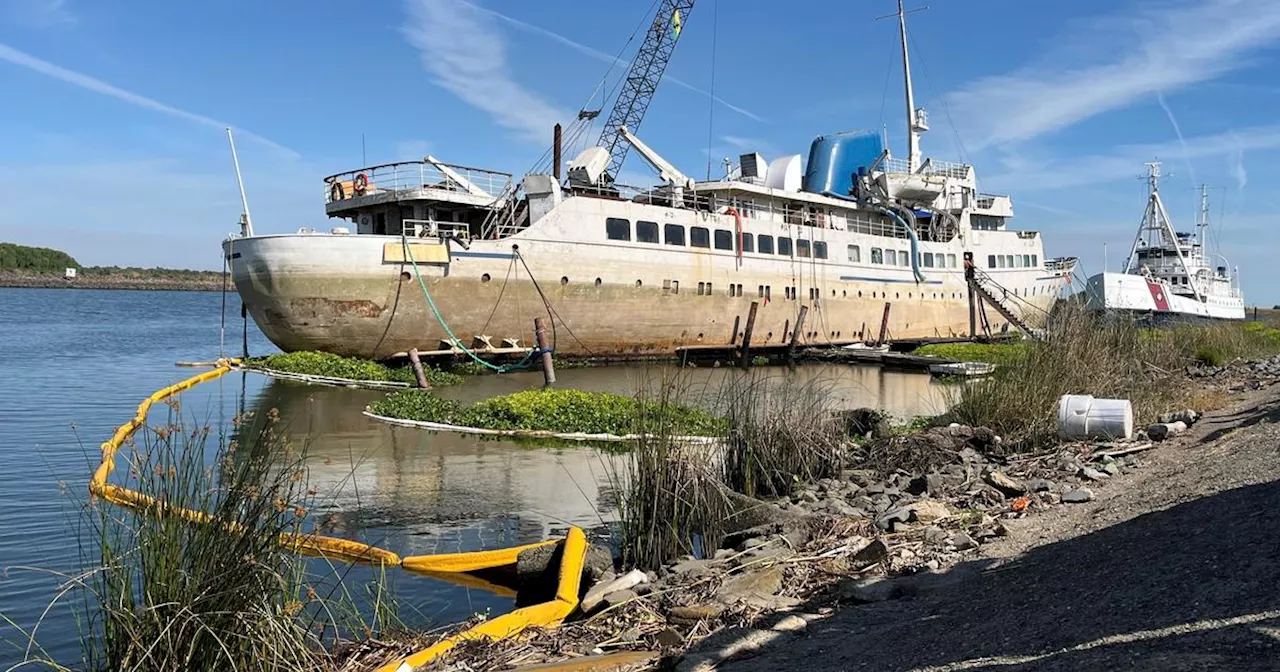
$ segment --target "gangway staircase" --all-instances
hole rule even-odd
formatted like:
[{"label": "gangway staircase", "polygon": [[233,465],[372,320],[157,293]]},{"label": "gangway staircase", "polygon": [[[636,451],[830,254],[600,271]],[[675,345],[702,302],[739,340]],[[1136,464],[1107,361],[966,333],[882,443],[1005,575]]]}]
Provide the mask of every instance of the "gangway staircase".
[{"label": "gangway staircase", "polygon": [[1038,340],[1040,336],[1039,331],[1034,329],[1022,319],[1002,300],[997,297],[994,291],[999,291],[1007,297],[1008,291],[997,283],[987,274],[977,269],[973,263],[972,253],[965,252],[965,276],[969,291],[970,336],[977,336],[977,319],[980,310],[982,314],[984,327],[987,323],[984,306],[989,305],[1005,318],[1007,322],[1021,330],[1030,338]]}]

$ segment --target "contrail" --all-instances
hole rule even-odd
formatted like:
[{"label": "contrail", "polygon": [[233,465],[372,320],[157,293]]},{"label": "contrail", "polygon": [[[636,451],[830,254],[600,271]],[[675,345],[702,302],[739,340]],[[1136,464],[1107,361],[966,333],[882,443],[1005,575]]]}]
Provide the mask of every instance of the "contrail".
[{"label": "contrail", "polygon": [[232,124],[170,106],[150,98],[121,89],[96,78],[69,70],[21,51],[0,43],[0,59],[80,88],[111,97],[130,104],[214,128],[221,131],[229,127],[237,131],[240,135],[265,145],[293,159],[300,158],[299,153],[264,137],[239,128]]},{"label": "contrail", "polygon": [[[543,36],[600,61],[613,64],[630,65],[630,61],[598,50],[549,30],[509,16],[474,3],[467,2],[479,10],[504,21],[527,32]],[[663,78],[677,85],[705,96],[729,109],[758,122],[767,123],[765,119],[756,114],[675,77],[668,75]]]},{"label": "contrail", "polygon": [[1183,157],[1194,185],[1199,185],[1199,181],[1196,178],[1194,169],[1191,162],[1190,151],[1173,112],[1165,100],[1161,91],[1156,91],[1158,101],[1168,118],[1183,149]]}]

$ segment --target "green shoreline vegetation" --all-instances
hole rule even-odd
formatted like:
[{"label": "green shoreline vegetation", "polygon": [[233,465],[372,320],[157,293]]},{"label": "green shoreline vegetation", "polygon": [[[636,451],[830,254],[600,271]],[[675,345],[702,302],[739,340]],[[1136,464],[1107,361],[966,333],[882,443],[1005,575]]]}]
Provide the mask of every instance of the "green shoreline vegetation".
[{"label": "green shoreline vegetation", "polygon": [[[223,272],[180,269],[107,266],[83,266],[72,256],[60,250],[7,243],[0,243],[0,286],[19,287],[66,287],[138,289],[168,289],[214,291],[221,289],[223,284]],[[77,278],[67,279],[64,274],[67,268],[76,269]]]},{"label": "green shoreline vegetation", "polygon": [[639,400],[615,394],[586,392],[572,389],[552,388],[528,390],[490,398],[471,405],[443,398],[422,390],[407,390],[391,394],[371,404],[370,410],[375,414],[399,419],[432,422],[496,430],[521,430],[620,435],[648,433],[662,426],[674,435],[714,436],[723,434],[727,426],[726,421],[702,410],[671,403]]},{"label": "green shoreline vegetation", "polygon": [[[279,353],[263,357],[251,358],[245,363],[249,366],[299,374],[360,381],[395,382],[416,384],[415,374],[408,364],[393,367],[380,362],[340,356],[335,354],[313,351],[298,351],[287,353]],[[428,382],[433,386],[449,386],[462,382],[462,376],[425,365],[423,369]]]}]

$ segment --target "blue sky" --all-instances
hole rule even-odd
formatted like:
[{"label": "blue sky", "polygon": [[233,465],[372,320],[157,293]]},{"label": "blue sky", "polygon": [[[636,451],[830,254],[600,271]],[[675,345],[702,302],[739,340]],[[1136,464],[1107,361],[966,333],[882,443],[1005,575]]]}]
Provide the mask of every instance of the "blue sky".
[{"label": "blue sky", "polygon": [[[575,0],[387,0],[375,2],[164,2],[148,0],[0,0],[0,183],[6,184],[0,215],[0,240],[62,248],[86,263],[219,268],[218,242],[236,227],[240,206],[222,127],[234,126],[256,226],[262,232],[326,226],[321,177],[362,165],[362,140],[370,164],[434,155],[447,161],[520,173],[532,166],[549,144],[552,123],[572,118],[588,99],[651,5],[637,0],[587,6]],[[1280,144],[1279,3],[1274,0],[1083,0],[1054,6],[1011,0],[943,0],[910,17],[917,102],[929,110],[933,130],[923,140],[925,155],[975,163],[983,190],[1014,195],[1016,227],[1043,230],[1049,255],[1080,255],[1086,273],[1100,271],[1104,242],[1112,268],[1126,255],[1144,206],[1143,162],[1159,158],[1171,174],[1162,191],[1175,222],[1188,229],[1194,218],[1198,182],[1211,184],[1221,252],[1241,268],[1249,303],[1280,304],[1280,289],[1267,275],[1280,234],[1275,211]],[[705,176],[708,161],[756,149],[768,157],[805,152],[815,134],[887,126],[893,149],[903,154],[903,107],[894,22],[873,20],[896,9],[892,0],[846,1],[699,0],[639,135],[690,175]],[[634,155],[625,168],[629,182],[652,174]]]}]

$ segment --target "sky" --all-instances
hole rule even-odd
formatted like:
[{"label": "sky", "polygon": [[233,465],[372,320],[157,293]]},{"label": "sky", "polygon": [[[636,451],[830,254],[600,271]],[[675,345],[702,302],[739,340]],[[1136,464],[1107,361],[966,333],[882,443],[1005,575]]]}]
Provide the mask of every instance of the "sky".
[{"label": "sky", "polygon": [[[85,264],[220,268],[219,242],[237,226],[241,206],[224,128],[233,128],[257,232],[331,227],[323,211],[324,175],[431,154],[444,161],[520,174],[535,166],[550,144],[552,126],[596,107],[624,71],[653,3],[641,0],[587,4],[574,0],[380,0],[363,3],[312,1],[186,3],[151,0],[0,0],[0,241],[60,248]],[[1053,6],[1016,0],[938,0],[908,18],[917,105],[929,110],[931,127],[922,144],[925,156],[974,163],[982,191],[1012,194],[1016,214],[1011,227],[1043,231],[1047,256],[1078,256],[1085,274],[1117,269],[1127,254],[1145,205],[1144,162],[1163,161],[1162,195],[1179,230],[1190,230],[1197,212],[1199,183],[1210,185],[1215,246],[1240,272],[1248,304],[1280,305],[1280,286],[1265,275],[1280,237],[1275,208],[1280,192],[1280,3],[1273,0],[1080,0]],[[806,153],[814,136],[846,130],[884,129],[897,156],[905,155],[903,84],[895,21],[876,18],[897,10],[893,0],[801,0],[781,6],[776,0],[700,0],[689,15],[664,80],[637,135],[692,177],[722,174],[721,159],[756,150],[767,158]],[[655,174],[632,152],[621,181],[653,183]],[[569,156],[596,136],[584,133]]]}]

